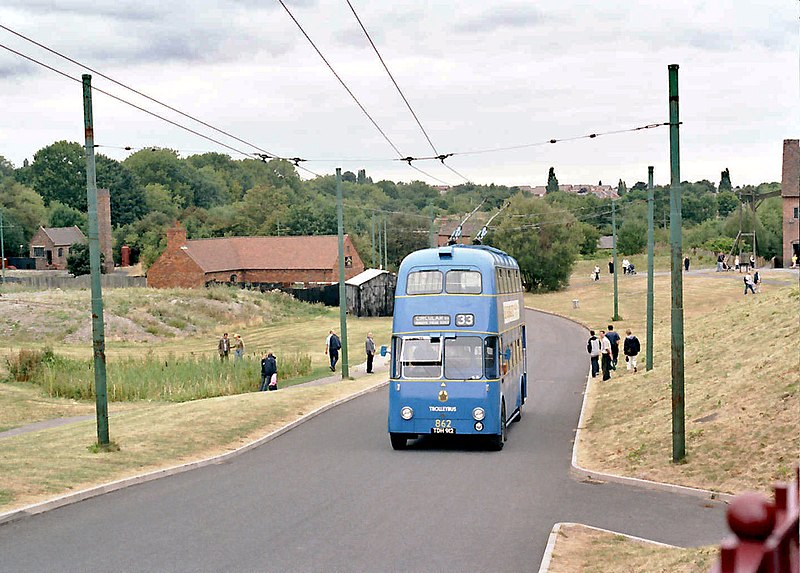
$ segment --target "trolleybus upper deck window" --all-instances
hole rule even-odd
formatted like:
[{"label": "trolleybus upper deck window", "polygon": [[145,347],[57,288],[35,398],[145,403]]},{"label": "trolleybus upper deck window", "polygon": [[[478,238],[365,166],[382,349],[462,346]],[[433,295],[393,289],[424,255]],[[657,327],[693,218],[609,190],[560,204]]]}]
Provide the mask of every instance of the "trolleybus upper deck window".
[{"label": "trolleybus upper deck window", "polygon": [[438,270],[423,270],[419,271],[410,272],[407,277],[406,294],[410,295],[425,294],[437,294],[442,292],[443,278],[442,272]]},{"label": "trolleybus upper deck window", "polygon": [[482,290],[481,272],[472,270],[449,270],[446,274],[446,283],[445,288],[447,293],[456,294],[480,294]]}]

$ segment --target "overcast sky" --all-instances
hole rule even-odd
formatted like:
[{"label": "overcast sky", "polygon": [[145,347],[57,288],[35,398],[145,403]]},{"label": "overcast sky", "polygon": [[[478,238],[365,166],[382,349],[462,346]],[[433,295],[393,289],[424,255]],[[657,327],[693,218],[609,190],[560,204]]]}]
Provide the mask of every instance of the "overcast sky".
[{"label": "overcast sky", "polygon": [[[439,153],[469,152],[619,130],[668,121],[668,64],[680,65],[681,179],[719,181],[721,169],[729,168],[734,185],[780,180],[783,138],[800,138],[799,0],[598,0],[487,1],[483,0],[350,0]],[[364,168],[373,179],[438,182],[393,159],[399,156],[337,81],[279,3],[230,0],[2,0],[0,23],[273,154],[310,159],[304,165],[319,174]],[[656,183],[669,183],[669,128],[660,128],[493,153],[453,156],[447,163],[475,183],[545,185],[549,166],[554,166],[560,183],[587,183],[647,180],[647,165],[654,165]],[[404,156],[429,156],[434,153],[384,70],[345,0],[294,0],[285,3],[374,120]],[[0,49],[0,153],[16,165],[56,139],[84,142],[81,85]],[[180,150],[182,156],[207,151],[233,152],[97,93],[94,97],[95,140],[102,153],[123,160],[128,152],[112,148],[158,146]],[[250,153],[255,148],[219,135],[95,76],[92,84]],[[83,70],[1,29],[0,42],[78,78]],[[465,180],[434,161],[414,163],[441,181],[457,185]]]}]

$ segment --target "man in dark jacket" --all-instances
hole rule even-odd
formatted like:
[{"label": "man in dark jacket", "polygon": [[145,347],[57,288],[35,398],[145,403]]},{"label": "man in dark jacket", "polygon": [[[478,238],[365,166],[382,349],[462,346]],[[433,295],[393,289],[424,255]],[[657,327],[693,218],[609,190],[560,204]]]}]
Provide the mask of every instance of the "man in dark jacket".
[{"label": "man in dark jacket", "polygon": [[366,339],[365,343],[366,359],[366,373],[373,373],[373,361],[376,349],[375,344],[373,338],[372,332],[369,332]]},{"label": "man in dark jacket", "polygon": [[633,369],[634,373],[638,372],[637,365],[637,357],[640,351],[640,343],[637,337],[632,334],[630,329],[626,329],[626,336],[623,347],[623,352],[626,357],[627,369],[629,371]]},{"label": "man in dark jacket", "polygon": [[339,351],[342,347],[340,339],[333,330],[329,330],[329,335],[326,340],[326,344],[325,353],[329,356],[330,362],[330,367],[331,371],[335,371],[335,367],[339,357]]},{"label": "man in dark jacket", "polygon": [[612,358],[612,365],[611,363],[612,370],[616,370],[619,352],[619,344],[620,338],[619,334],[615,332],[612,325],[608,325],[608,331],[605,336],[609,341],[611,346]]},{"label": "man in dark jacket", "polygon": [[258,391],[277,390],[277,378],[274,384],[271,384],[273,376],[277,374],[277,366],[276,359],[271,351],[264,355],[261,361],[261,385]]}]

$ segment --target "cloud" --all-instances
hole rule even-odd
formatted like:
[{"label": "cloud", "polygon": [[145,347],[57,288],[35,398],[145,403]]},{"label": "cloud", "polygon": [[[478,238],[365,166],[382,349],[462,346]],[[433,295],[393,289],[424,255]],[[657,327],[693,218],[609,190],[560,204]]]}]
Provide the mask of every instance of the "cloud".
[{"label": "cloud", "polygon": [[454,30],[461,33],[487,33],[507,28],[530,28],[537,27],[548,21],[549,17],[533,6],[524,5],[506,6],[487,10],[476,16],[462,20],[454,26]]},{"label": "cloud", "polygon": [[6,0],[5,4],[7,8],[16,8],[37,15],[54,15],[52,14],[93,16],[123,21],[157,21],[169,12],[165,2],[142,1],[100,2],[85,0],[58,0]]}]

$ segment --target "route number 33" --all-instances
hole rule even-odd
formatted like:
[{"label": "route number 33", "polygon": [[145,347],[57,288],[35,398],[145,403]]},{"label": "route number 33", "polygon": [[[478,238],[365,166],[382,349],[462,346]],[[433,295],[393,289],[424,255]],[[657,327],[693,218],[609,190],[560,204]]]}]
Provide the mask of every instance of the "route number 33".
[{"label": "route number 33", "polygon": [[474,326],[474,314],[455,314],[455,325],[461,327],[470,327]]}]

